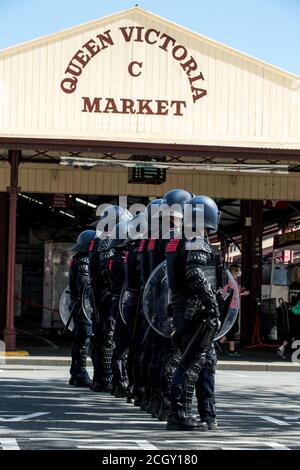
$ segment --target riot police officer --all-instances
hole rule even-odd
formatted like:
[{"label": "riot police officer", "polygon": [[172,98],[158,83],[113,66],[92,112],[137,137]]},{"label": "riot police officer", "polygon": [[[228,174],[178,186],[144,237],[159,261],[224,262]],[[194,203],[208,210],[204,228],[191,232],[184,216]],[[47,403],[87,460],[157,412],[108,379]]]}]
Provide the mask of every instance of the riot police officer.
[{"label": "riot police officer", "polygon": [[93,230],[85,230],[79,234],[76,243],[70,250],[77,253],[71,258],[69,270],[69,289],[72,302],[70,315],[71,313],[74,324],[72,349],[71,351],[72,361],[70,371],[71,376],[69,381],[70,385],[74,385],[80,387],[89,387],[91,383],[90,378],[86,369],[87,358],[91,334],[91,323],[85,316],[82,309],[82,295],[84,287],[90,282],[88,263],[89,264],[88,252],[90,241],[94,239],[95,233]]},{"label": "riot police officer", "polygon": [[[216,263],[213,250],[206,235],[212,231],[216,231],[219,223],[220,213],[214,201],[206,196],[199,196],[191,199],[192,209],[192,218],[191,225],[193,225],[193,218],[204,209],[204,222],[205,236],[200,234],[187,239],[184,235],[181,239],[174,237],[167,245],[166,252],[168,280],[171,291],[171,302],[174,325],[176,329],[176,338],[182,353],[181,359],[174,375],[171,388],[171,407],[168,419],[167,428],[173,430],[203,430],[216,426],[212,376],[215,364],[215,357],[213,347],[213,339],[219,327],[219,309],[215,290],[209,279],[208,266],[212,265],[216,271]],[[196,390],[200,420],[196,420],[191,414],[192,400],[196,386]]]},{"label": "riot police officer", "polygon": [[114,339],[115,346],[112,357],[112,394],[119,398],[128,396],[128,382],[127,365],[128,347],[129,347],[127,335],[126,326],[119,312],[119,301],[121,292],[125,282],[124,259],[125,241],[127,240],[128,228],[128,221],[123,221],[116,225],[113,231],[110,247],[112,251],[111,257],[108,260],[108,275],[110,288],[110,292],[112,300],[111,305],[111,317],[115,320]]},{"label": "riot police officer", "polygon": [[128,380],[128,394],[127,401],[131,403],[136,399],[136,404],[140,400],[141,376],[140,363],[141,345],[141,335],[143,320],[140,314],[141,287],[140,282],[141,277],[140,266],[138,260],[138,250],[143,233],[144,214],[140,213],[131,220],[128,225],[128,238],[124,245],[124,273],[125,277],[124,300],[122,304],[122,313],[126,326],[126,333],[128,348],[127,366]]},{"label": "riot police officer", "polygon": [[[148,378],[145,389],[145,396],[142,404],[143,408],[149,411],[153,417],[157,417],[161,420],[165,420],[169,410],[169,394],[170,382],[174,371],[174,367],[178,361],[178,353],[175,345],[173,339],[161,336],[155,331],[150,328],[148,336],[147,347],[144,355],[145,361],[144,371],[147,371],[146,377]],[[147,207],[149,235],[151,231],[151,237],[148,241],[147,247],[149,262],[149,271],[150,275],[154,270],[165,258],[165,252],[166,244],[171,237],[171,233],[173,230],[173,220],[176,214],[182,215],[182,208],[185,203],[191,199],[192,194],[184,190],[176,189],[167,192],[163,198],[154,200]],[[148,369],[145,367],[148,361]]]},{"label": "riot police officer", "polygon": [[111,248],[111,233],[116,224],[124,220],[128,220],[133,217],[127,210],[119,206],[109,205],[101,212],[99,220],[97,224],[96,238],[90,245],[90,253],[89,251],[90,265],[91,283],[94,301],[93,336],[92,353],[92,357],[94,368],[93,382],[91,386],[92,391],[96,392],[111,391],[112,373],[112,368],[111,364],[114,345],[113,341],[115,322],[114,313],[111,308],[112,298],[110,290],[110,280],[108,272],[108,261],[115,254]]}]

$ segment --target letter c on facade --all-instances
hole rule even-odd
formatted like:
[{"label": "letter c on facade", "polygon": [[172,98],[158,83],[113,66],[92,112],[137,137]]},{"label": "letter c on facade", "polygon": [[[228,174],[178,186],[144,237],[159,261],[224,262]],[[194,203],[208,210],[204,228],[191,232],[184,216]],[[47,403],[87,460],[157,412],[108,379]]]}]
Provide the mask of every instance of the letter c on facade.
[{"label": "letter c on facade", "polygon": [[132,61],[128,66],[128,71],[130,75],[134,77],[138,77],[142,73],[140,69],[138,72],[136,68],[134,73],[133,67],[136,65],[141,69],[142,67],[142,62]]}]

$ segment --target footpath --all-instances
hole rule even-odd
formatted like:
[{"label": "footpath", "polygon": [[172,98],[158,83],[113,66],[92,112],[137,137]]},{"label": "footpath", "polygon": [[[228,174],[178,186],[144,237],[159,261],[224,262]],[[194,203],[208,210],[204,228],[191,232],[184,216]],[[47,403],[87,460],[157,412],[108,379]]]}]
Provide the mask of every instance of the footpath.
[{"label": "footpath", "polygon": [[[19,332],[17,338],[17,351],[12,353],[6,353],[5,357],[0,357],[0,366],[4,363],[9,366],[29,366],[33,368],[37,366],[51,367],[70,366],[71,337],[63,338],[56,338],[52,340],[36,335],[26,335],[25,332]],[[277,371],[300,372],[300,350],[299,353],[299,362],[291,362],[291,353],[287,354],[287,358],[279,358],[276,354],[276,346],[273,347],[239,348],[239,355],[233,356],[228,355],[225,350],[222,352],[217,350],[218,360],[217,369],[222,370],[259,371]],[[91,365],[91,360],[88,364]]]}]

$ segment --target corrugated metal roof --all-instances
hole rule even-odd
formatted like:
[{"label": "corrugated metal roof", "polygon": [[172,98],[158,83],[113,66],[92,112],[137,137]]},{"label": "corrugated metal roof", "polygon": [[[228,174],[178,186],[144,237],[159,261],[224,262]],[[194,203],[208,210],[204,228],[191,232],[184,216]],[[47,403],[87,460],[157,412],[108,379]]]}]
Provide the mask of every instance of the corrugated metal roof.
[{"label": "corrugated metal roof", "polygon": [[[281,149],[300,149],[300,77],[283,71],[188,30],[136,7],[131,9],[5,50],[0,53],[0,136],[38,139],[99,140],[126,142],[194,145],[226,147]],[[85,45],[108,31],[111,36],[111,44],[103,46],[97,56],[85,55],[88,59],[87,66],[77,73],[75,90],[65,90],[62,84],[65,80],[74,80],[68,66]],[[134,34],[139,30],[145,32],[155,28],[158,32],[154,45],[143,40],[126,40],[123,28],[133,28]],[[174,56],[175,44],[183,53],[187,60],[195,60],[197,68],[192,71]],[[128,71],[128,64],[137,60],[144,65],[140,77],[133,77]],[[173,44],[167,50],[162,47],[162,37],[167,35],[173,38]],[[195,100],[195,89],[205,93]]]},{"label": "corrugated metal roof", "polygon": [[128,15],[128,13],[133,13],[138,12],[146,17],[155,19],[174,29],[178,29],[186,34],[201,40],[206,43],[220,49],[259,65],[270,69],[274,72],[285,75],[292,78],[300,78],[300,75],[294,74],[252,56],[199,33],[191,30],[187,28],[144,9],[138,6],[134,6],[134,7],[94,20],[68,28],[64,30],[50,34],[3,49],[0,49],[0,56],[11,55],[18,53],[25,49],[30,48],[37,47],[58,39],[63,39],[71,36],[77,33],[92,29],[97,26],[100,26],[108,21],[114,21]]}]

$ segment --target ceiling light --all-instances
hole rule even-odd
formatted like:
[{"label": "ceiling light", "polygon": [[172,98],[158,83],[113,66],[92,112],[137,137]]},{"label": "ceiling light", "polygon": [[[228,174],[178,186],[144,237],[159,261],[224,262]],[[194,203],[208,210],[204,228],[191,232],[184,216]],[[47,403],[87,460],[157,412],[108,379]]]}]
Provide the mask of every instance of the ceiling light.
[{"label": "ceiling light", "polygon": [[67,216],[74,219],[76,218],[75,216],[67,212],[65,212],[61,210],[58,212],[63,215]]},{"label": "ceiling light", "polygon": [[77,198],[76,196],[75,201],[80,203],[81,204],[85,205],[92,208],[97,208],[97,205],[94,204],[80,198]]}]

